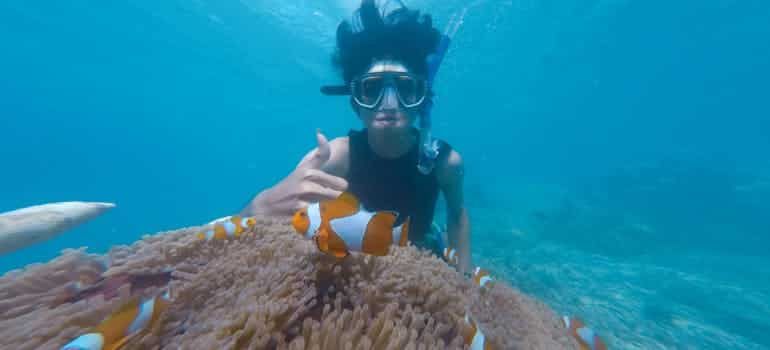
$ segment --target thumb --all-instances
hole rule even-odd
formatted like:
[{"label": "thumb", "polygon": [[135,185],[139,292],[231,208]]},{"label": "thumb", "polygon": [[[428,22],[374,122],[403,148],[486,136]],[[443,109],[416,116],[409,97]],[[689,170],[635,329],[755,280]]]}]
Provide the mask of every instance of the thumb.
[{"label": "thumb", "polygon": [[329,160],[330,156],[330,147],[327,138],[321,133],[320,129],[316,129],[316,134],[317,148],[316,150],[307,162],[305,167],[313,169],[319,169]]}]

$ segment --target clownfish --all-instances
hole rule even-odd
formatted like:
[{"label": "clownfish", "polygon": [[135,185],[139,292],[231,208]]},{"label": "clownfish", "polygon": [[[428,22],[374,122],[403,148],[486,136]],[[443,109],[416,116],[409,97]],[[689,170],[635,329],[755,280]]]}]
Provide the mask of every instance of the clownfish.
[{"label": "clownfish", "polygon": [[216,222],[212,227],[205,231],[197,233],[196,237],[200,240],[210,240],[215,239],[220,240],[228,238],[238,238],[244,231],[253,227],[256,225],[256,219],[252,217],[245,217],[243,218],[237,215],[234,215],[224,220]]},{"label": "clownfish", "polygon": [[[486,341],[483,333],[472,318],[466,313],[465,318],[465,322],[471,327],[471,331],[464,335],[465,342],[469,347],[470,350],[490,350],[494,348]],[[488,271],[477,266],[473,271],[472,278],[473,283],[481,289],[486,291],[487,284],[493,281],[493,280],[490,276]],[[445,256],[447,255],[446,248],[445,250]]]},{"label": "clownfish", "polygon": [[453,248],[444,248],[443,253],[443,257],[445,261],[449,264],[453,266],[455,266],[458,264],[459,260],[458,256],[455,249]]},{"label": "clownfish", "polygon": [[474,320],[466,312],[465,318],[465,322],[470,326],[470,330],[463,335],[464,340],[465,344],[469,346],[469,350],[492,350],[493,348],[489,342],[487,342],[485,337],[483,333],[479,328]]},{"label": "clownfish", "polygon": [[581,319],[575,317],[571,318],[565,315],[562,319],[563,326],[568,329],[570,334],[579,342],[579,350],[607,350],[607,346],[597,334],[591,329],[585,325]]},{"label": "clownfish", "polygon": [[292,218],[292,225],[296,231],[307,239],[313,239],[320,251],[334,256],[338,258],[344,258],[353,251],[379,256],[387,255],[392,244],[406,246],[408,238],[409,217],[401,225],[394,227],[398,214],[392,211],[384,211],[370,212],[362,208],[358,200],[352,193],[343,192],[338,198],[314,203],[297,211]]},{"label": "clownfish", "polygon": [[117,350],[124,346],[129,340],[142,331],[156,325],[161,314],[165,311],[170,303],[170,296],[168,290],[164,293],[153,297],[140,299],[135,297],[120,307],[91,331],[76,338],[63,346],[60,350]]},{"label": "clownfish", "polygon": [[473,272],[472,278],[475,285],[476,285],[480,288],[486,288],[488,284],[495,280],[490,276],[488,271],[480,267],[476,267]]}]

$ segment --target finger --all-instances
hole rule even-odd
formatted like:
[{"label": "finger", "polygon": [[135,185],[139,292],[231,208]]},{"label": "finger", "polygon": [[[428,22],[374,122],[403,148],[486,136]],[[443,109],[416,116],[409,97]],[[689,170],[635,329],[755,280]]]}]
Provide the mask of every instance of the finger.
[{"label": "finger", "polygon": [[327,138],[323,134],[320,129],[316,129],[316,140],[318,145],[318,149],[317,156],[321,163],[318,168],[324,164],[329,160],[331,153],[330,147]]},{"label": "finger", "polygon": [[310,202],[319,202],[325,200],[329,200],[338,198],[342,192],[337,190],[336,190],[313,183],[309,183],[306,188],[300,196],[301,199]]},{"label": "finger", "polygon": [[344,178],[332,175],[321,170],[309,169],[306,175],[306,180],[337,191],[344,191],[348,189],[348,182]]},{"label": "finger", "polygon": [[306,162],[305,167],[312,169],[319,169],[329,160],[331,151],[329,146],[328,141],[325,136],[321,133],[320,129],[316,129],[316,135],[317,147],[310,159]]}]

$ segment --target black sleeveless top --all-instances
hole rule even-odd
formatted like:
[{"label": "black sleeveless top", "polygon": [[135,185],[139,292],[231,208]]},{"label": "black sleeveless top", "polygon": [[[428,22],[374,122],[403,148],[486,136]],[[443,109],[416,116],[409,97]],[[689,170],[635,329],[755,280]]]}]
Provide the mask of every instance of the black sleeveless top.
[{"label": "black sleeveless top", "polygon": [[[384,210],[393,210],[400,214],[396,225],[401,224],[406,217],[410,217],[409,240],[415,242],[423,241],[427,232],[431,229],[436,201],[440,190],[435,169],[425,176],[417,168],[419,144],[418,142],[404,155],[398,158],[382,158],[372,151],[368,142],[367,129],[358,131],[352,130],[348,133],[350,165],[347,177],[350,192],[357,196],[364,209],[371,211]],[[439,139],[439,153],[436,165],[440,163],[450,152],[451,146]],[[415,136],[419,137],[418,129],[413,129]]]}]

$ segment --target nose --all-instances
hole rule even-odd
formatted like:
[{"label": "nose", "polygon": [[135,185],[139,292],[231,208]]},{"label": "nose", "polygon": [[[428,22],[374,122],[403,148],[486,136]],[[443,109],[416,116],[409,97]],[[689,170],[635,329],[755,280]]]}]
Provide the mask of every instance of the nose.
[{"label": "nose", "polygon": [[397,93],[395,89],[391,86],[387,86],[384,91],[382,100],[380,108],[383,110],[395,110],[399,108],[399,103]]}]

